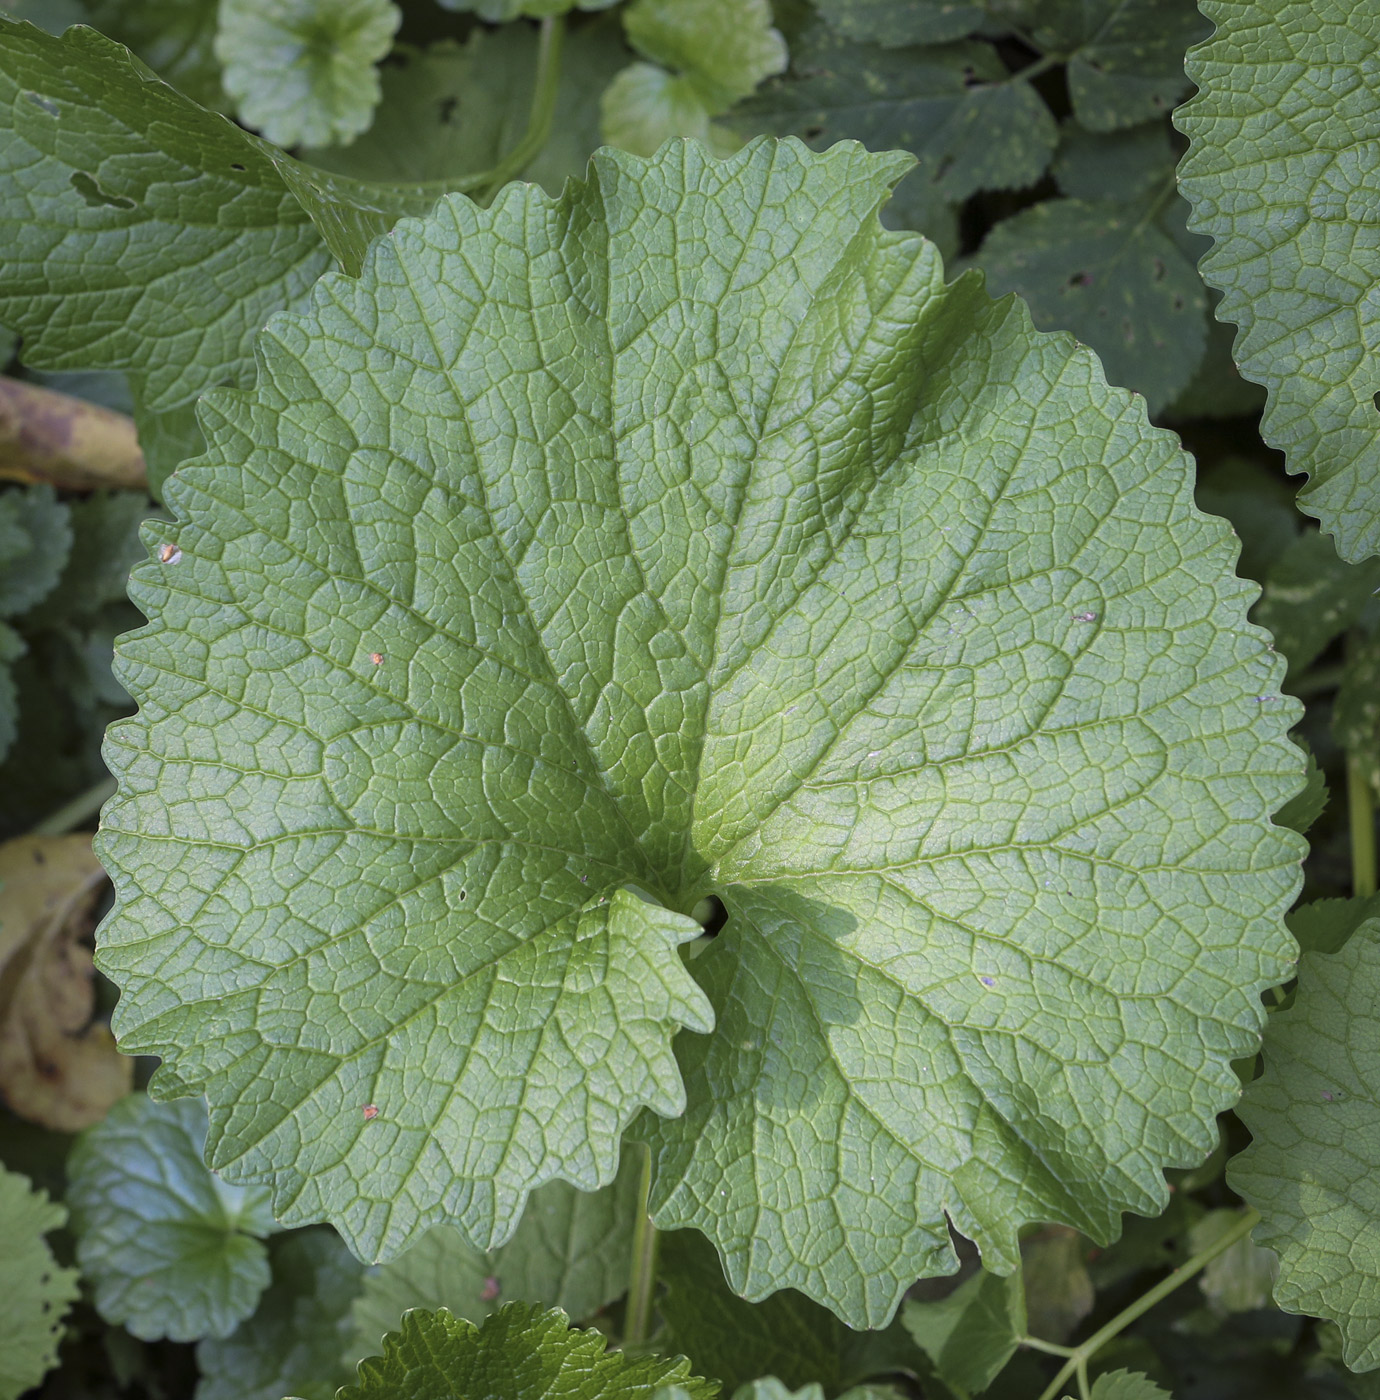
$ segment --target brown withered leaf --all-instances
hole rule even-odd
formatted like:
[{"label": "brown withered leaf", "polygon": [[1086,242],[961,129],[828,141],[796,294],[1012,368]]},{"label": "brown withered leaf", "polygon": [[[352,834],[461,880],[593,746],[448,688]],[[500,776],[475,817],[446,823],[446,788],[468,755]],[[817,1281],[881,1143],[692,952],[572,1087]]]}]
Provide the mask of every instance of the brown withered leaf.
[{"label": "brown withered leaf", "polygon": [[92,853],[88,834],[56,837],[22,837],[0,845],[0,1096],[16,1114],[55,1131],[75,1132],[96,1122],[132,1087],[133,1060],[118,1053],[108,1025],[94,1020],[94,968],[89,944],[94,908],[106,884],[106,875]]}]

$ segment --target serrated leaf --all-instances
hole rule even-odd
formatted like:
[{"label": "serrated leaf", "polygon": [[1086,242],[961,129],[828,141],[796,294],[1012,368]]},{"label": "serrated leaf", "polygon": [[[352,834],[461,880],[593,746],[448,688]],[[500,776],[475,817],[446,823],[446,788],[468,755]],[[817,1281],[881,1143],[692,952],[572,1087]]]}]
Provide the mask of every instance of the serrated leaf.
[{"label": "serrated leaf", "polygon": [[961,0],[818,0],[817,7],[821,15],[840,36],[851,41],[873,43],[886,47],[941,43],[966,37],[982,26],[986,16],[982,5]]},{"label": "serrated leaf", "polygon": [[[194,1400],[278,1400],[290,1394],[309,1400],[335,1400],[337,1388],[353,1379],[353,1370],[342,1361],[350,1330],[350,1308],[360,1289],[362,1267],[335,1233],[320,1229],[279,1234],[269,1244],[273,1281],[261,1297],[257,1310],[225,1339],[206,1338],[197,1345],[197,1363],[200,1374]],[[397,1314],[388,1325],[397,1326]]]},{"label": "serrated leaf", "polygon": [[1188,385],[1207,347],[1207,293],[1192,261],[1182,253],[1161,218],[1179,217],[1177,199],[1168,206],[1163,193],[1129,203],[1066,198],[1043,201],[995,225],[971,261],[985,272],[993,295],[1015,291],[1028,302],[1037,328],[1068,330],[1099,353],[1110,381],[1142,392],[1154,414]]},{"label": "serrated leaf", "polygon": [[92,854],[89,836],[77,834],[54,837],[23,837],[0,845],[0,1098],[15,1114],[53,1130],[72,1133],[101,1120],[114,1102],[130,1090],[134,1061],[119,1054],[106,1022],[96,1019],[92,961],[89,944],[96,904],[108,887],[105,873]]},{"label": "serrated leaf", "polygon": [[1212,38],[1189,55],[1188,74],[1200,91],[1175,119],[1192,144],[1181,168],[1181,188],[1193,207],[1193,228],[1214,238],[1214,247],[1202,265],[1204,278],[1224,293],[1219,315],[1240,327],[1235,350],[1242,373],[1270,391],[1260,432],[1284,453],[1290,470],[1309,474],[1298,504],[1335,536],[1341,557],[1354,562],[1380,551],[1380,521],[1375,489],[1380,453],[1372,355],[1380,232],[1371,191],[1375,144],[1380,128],[1380,95],[1370,73],[1380,36],[1380,10],[1368,5],[1303,6],[1279,0],[1203,0],[1203,12],[1217,26]]},{"label": "serrated leaf", "polygon": [[1068,51],[1066,82],[1076,118],[1088,130],[1105,131],[1131,126],[1166,114],[1192,86],[1184,72],[1184,52],[1209,31],[1193,0],[1044,0],[1038,9],[1034,39],[1041,48]]},{"label": "serrated leaf", "polygon": [[1273,633],[1276,648],[1287,658],[1290,677],[1300,675],[1332,642],[1355,623],[1380,586],[1380,559],[1350,565],[1339,557],[1330,538],[1311,528],[1280,554],[1265,576],[1261,598],[1252,611],[1253,620]]},{"label": "serrated leaf", "polygon": [[899,1319],[881,1332],[859,1332],[844,1325],[835,1315],[793,1290],[783,1290],[759,1303],[747,1303],[730,1291],[713,1248],[695,1231],[679,1231],[662,1237],[659,1272],[666,1289],[660,1308],[664,1321],[663,1346],[688,1355],[695,1370],[722,1382],[726,1394],[766,1375],[788,1388],[805,1387],[819,1381],[832,1395],[862,1378],[889,1370],[912,1369],[919,1355]]},{"label": "serrated leaf", "polygon": [[[1214,1312],[1223,1315],[1268,1307],[1271,1300],[1271,1288],[1277,1272],[1278,1260],[1274,1251],[1257,1245],[1248,1236],[1237,1240],[1208,1263],[1199,1276],[1199,1287]],[[1237,1209],[1218,1209],[1208,1213],[1190,1229],[1188,1248],[1195,1254],[1203,1252],[1242,1220],[1242,1212]]]},{"label": "serrated leaf", "polygon": [[0,1236],[5,1242],[0,1254],[0,1400],[13,1400],[39,1383],[56,1362],[65,1313],[79,1293],[78,1270],[58,1266],[43,1235],[67,1222],[66,1208],[49,1201],[45,1192],[33,1190],[27,1178],[0,1167]]},{"label": "serrated leaf", "polygon": [[1116,1371],[1105,1373],[1097,1377],[1091,1389],[1091,1400],[1172,1400],[1171,1394],[1153,1382],[1143,1373],[1121,1369]]},{"label": "serrated leaf", "polygon": [[166,1337],[178,1342],[227,1335],[254,1310],[270,1276],[261,1238],[275,1228],[264,1188],[230,1186],[208,1171],[201,1160],[206,1120],[204,1105],[194,1099],[161,1104],[138,1092],[115,1104],[105,1119],[81,1135],[70,1156],[68,1195],[83,1273],[93,1283],[95,1304],[102,1317],[146,1341]]},{"label": "serrated leaf", "polygon": [[187,401],[211,383],[244,381],[251,367],[249,345],[269,314],[297,301],[331,262],[313,225],[281,181],[271,160],[225,119],[202,109],[148,75],[126,50],[89,29],[73,28],[58,40],[12,20],[0,19],[0,227],[7,255],[0,267],[0,321],[22,333],[26,363],[54,368],[122,368],[142,379],[147,407],[158,412]]},{"label": "serrated leaf", "polygon": [[642,56],[683,77],[711,117],[720,114],[735,102],[750,95],[763,80],[786,69],[788,52],[782,35],[773,26],[769,0],[634,0],[621,12],[628,41]]},{"label": "serrated leaf", "polygon": [[381,91],[375,65],[389,51],[402,14],[392,0],[220,0],[214,50],[222,67],[224,88],[236,102],[240,119],[279,147],[347,143],[369,127]]},{"label": "serrated leaf", "polygon": [[615,1182],[595,1193],[583,1193],[558,1180],[538,1188],[532,1195],[512,1239],[488,1254],[472,1248],[456,1230],[443,1226],[434,1228],[403,1254],[369,1272],[354,1308],[352,1326],[354,1354],[361,1357],[378,1348],[379,1340],[408,1308],[445,1309],[476,1323],[505,1302],[517,1300],[560,1309],[576,1320],[585,1319],[626,1292],[634,1222],[639,1206],[637,1157],[627,1153]]},{"label": "serrated leaf", "polygon": [[52,486],[37,485],[0,491],[0,618],[17,616],[40,604],[57,585],[68,559],[73,540],[67,504],[58,500]]},{"label": "serrated leaf", "polygon": [[1342,1330],[1346,1366],[1362,1372],[1380,1365],[1380,1183],[1375,1172],[1372,1146],[1380,1132],[1380,920],[1365,921],[1336,954],[1303,953],[1294,1005],[1269,1017],[1264,1046],[1264,1073],[1247,1087],[1237,1111],[1254,1141],[1228,1165],[1231,1187],[1263,1214],[1253,1238],[1281,1256],[1273,1297],[1281,1309],[1334,1319]]},{"label": "serrated leaf", "polygon": [[1003,1369],[1026,1332],[1026,1316],[1022,1278],[1019,1270],[1003,1278],[981,1269],[944,1298],[924,1303],[908,1299],[900,1312],[904,1326],[931,1361],[941,1382],[962,1392],[985,1390]]},{"label": "serrated leaf", "polygon": [[1048,165],[1058,140],[1058,129],[1046,105],[1028,83],[1010,76],[989,45],[975,43],[933,48],[891,50],[844,42],[815,28],[792,53],[792,73],[769,83],[723,118],[723,125],[743,138],[761,133],[799,136],[819,150],[845,139],[856,139],[873,149],[904,148],[921,162],[915,178],[925,183],[933,196],[956,203],[979,189],[1019,188],[1035,183]]},{"label": "serrated leaf", "polygon": [[600,1332],[570,1330],[566,1314],[512,1302],[493,1314],[480,1327],[445,1312],[412,1311],[402,1318],[400,1329],[384,1338],[383,1355],[360,1363],[358,1384],[342,1389],[339,1400],[428,1400],[445,1395],[500,1395],[509,1400],[625,1400],[653,1396],[661,1387],[679,1388],[686,1400],[714,1400],[718,1387],[691,1375],[686,1360],[605,1351],[607,1340]]},{"label": "serrated leaf", "polygon": [[[1029,1219],[1068,1223],[1107,1239],[1124,1209],[1157,1210],[1165,1196],[1161,1167],[1201,1159],[1237,1090],[1231,1059],[1254,1049],[1262,1014],[1258,993],[1293,966],[1280,915],[1296,885],[1301,840],[1267,819],[1302,780],[1223,524],[1192,508],[1186,461],[1068,340],[1037,338],[1016,303],[990,304],[971,278],[946,287],[933,249],[881,229],[874,214],[905,159],[757,142],[724,162],[691,142],[648,162],[606,151],[560,201],[512,186],[489,211],[455,196],[377,245],[361,279],[325,278],[308,316],[277,318],[262,339],[263,379],[254,397],[216,394],[203,412],[212,452],[174,478],[178,525],[149,532],[156,556],[135,572],[149,626],[123,643],[122,675],[143,708],[107,741],[122,795],[105,809],[100,854],[118,874],[101,963],[123,986],[117,1026],[127,1047],[161,1055],[179,1092],[208,1092],[212,1161],[241,1179],[272,1180],[284,1219],[331,1218],[365,1256],[394,1251],[449,1217],[475,1244],[498,1244],[514,1226],[526,1193],[552,1176],[591,1188],[613,1176],[621,1132],[639,1103],[654,1148],[653,1214],[663,1228],[698,1228],[718,1244],[733,1287],[750,1298],[789,1285],[859,1325],[881,1324],[920,1273],[953,1269],[948,1220],[1009,1271]],[[676,949],[698,926],[678,911],[714,893],[729,911],[691,980]]]},{"label": "serrated leaf", "polygon": [[1362,897],[1322,899],[1297,907],[1286,916],[1287,925],[1303,951],[1329,954],[1339,951],[1355,931],[1370,918],[1380,918],[1380,894]]}]

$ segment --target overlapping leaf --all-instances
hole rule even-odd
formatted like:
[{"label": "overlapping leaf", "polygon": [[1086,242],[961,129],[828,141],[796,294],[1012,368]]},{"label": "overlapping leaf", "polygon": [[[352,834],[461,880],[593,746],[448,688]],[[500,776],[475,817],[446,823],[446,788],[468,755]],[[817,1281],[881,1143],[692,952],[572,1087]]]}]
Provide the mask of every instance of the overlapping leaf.
[{"label": "overlapping leaf", "polygon": [[1380,1187],[1373,1146],[1380,1134],[1380,921],[1370,919],[1335,953],[1305,952],[1300,961],[1298,990],[1293,1006],[1270,1017],[1264,1048],[1264,1074],[1248,1087],[1238,1111],[1254,1140],[1228,1167],[1229,1182],[1263,1214],[1254,1238],[1280,1255],[1274,1299],[1283,1309],[1334,1319],[1341,1327],[1346,1365],[1361,1372],[1380,1367]]},{"label": "overlapping leaf", "polygon": [[[1263,705],[1279,667],[1251,628],[1226,526],[1195,513],[1184,458],[1069,340],[1037,337],[1017,303],[990,304],[969,278],[947,289],[931,246],[881,229],[874,216],[904,159],[760,141],[724,162],[685,142],[648,163],[607,151],[561,201],[513,187],[488,212],[455,198],[377,247],[361,279],[325,278],[308,314],[270,324],[256,394],[215,398],[209,457],[181,471],[169,495],[179,514],[136,579],[151,625],[124,643],[122,673],[143,707],[108,743],[122,785],[100,838],[120,899],[102,938],[126,1046],[165,1056],[174,1088],[211,1098],[211,1161],[237,1177],[268,1180],[288,1221],[332,1218],[364,1255],[393,1251],[446,1217],[486,1248],[512,1231],[527,1191],[553,1176],[590,1188],[613,1177],[622,1130],[641,1103],[652,1147],[658,1223],[709,1233],[742,1295],[795,1286],[857,1324],[882,1324],[916,1274],[952,1269],[949,1220],[1009,1272],[1023,1219],[1062,1220],[1105,1240],[1125,1208],[1154,1211],[1164,1200],[1162,1166],[1201,1158],[1237,1082],[1228,1062],[1256,1045],[1260,989],[1285,977],[1292,946],[1278,919],[1294,888],[1299,843],[1267,818],[1301,781],[1288,704]],[[676,945],[697,930],[683,913],[714,892],[729,923],[686,972]]]},{"label": "overlapping leaf", "polygon": [[1380,551],[1380,421],[1373,358],[1380,315],[1380,221],[1376,217],[1372,179],[1380,133],[1380,94],[1371,71],[1380,37],[1380,8],[1341,0],[1202,0],[1203,13],[1217,25],[1212,39],[1189,55],[1188,74],[1201,90],[1176,119],[1192,143],[1181,170],[1181,187],[1194,209],[1194,226],[1216,243],[1203,265],[1204,278],[1224,292],[1219,315],[1240,327],[1235,353],[1243,373],[1270,390],[1261,433],[1284,452],[1291,470],[1309,473],[1298,503],[1335,536],[1341,557],[1354,562]]}]

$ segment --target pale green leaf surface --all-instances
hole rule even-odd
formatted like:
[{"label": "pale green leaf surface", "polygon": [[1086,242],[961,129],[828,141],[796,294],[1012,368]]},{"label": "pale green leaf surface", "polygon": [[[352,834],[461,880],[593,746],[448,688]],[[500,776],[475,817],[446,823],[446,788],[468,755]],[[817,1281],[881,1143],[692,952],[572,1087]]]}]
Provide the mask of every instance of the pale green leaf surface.
[{"label": "pale green leaf surface", "polygon": [[[1210,1261],[1199,1276],[1198,1285],[1212,1310],[1220,1315],[1269,1307],[1271,1300],[1271,1289],[1277,1272],[1278,1260],[1274,1251],[1259,1245],[1247,1236],[1239,1239]],[[1242,1218],[1240,1209],[1225,1208],[1211,1211],[1194,1224],[1189,1233],[1188,1247],[1194,1255],[1205,1250],[1238,1224]]]},{"label": "pale green leaf surface", "polygon": [[769,83],[725,117],[723,124],[744,138],[755,134],[796,135],[821,150],[842,139],[856,139],[873,149],[903,148],[915,154],[921,167],[913,178],[926,182],[935,198],[957,202],[980,189],[1012,189],[1035,184],[1048,165],[1058,141],[1058,128],[1046,105],[1028,83],[1011,78],[989,45],[973,43],[943,47],[891,50],[841,41],[816,27],[793,52],[793,73]]},{"label": "pale green leaf surface", "polygon": [[685,1400],[714,1400],[718,1387],[691,1375],[686,1360],[605,1351],[607,1340],[600,1332],[571,1330],[563,1313],[512,1302],[493,1314],[480,1326],[445,1312],[412,1311],[402,1319],[400,1329],[384,1338],[382,1355],[360,1363],[358,1382],[340,1391],[340,1400],[444,1400],[457,1395],[501,1396],[508,1400],[650,1400],[662,1387],[679,1390]]},{"label": "pale green leaf surface", "polygon": [[52,486],[37,485],[0,491],[0,618],[19,615],[41,603],[57,584],[68,561],[72,543],[72,530],[67,503],[58,500]]},{"label": "pale green leaf surface", "polygon": [[1339,951],[1355,931],[1370,918],[1380,918],[1380,893],[1363,897],[1322,899],[1299,906],[1286,915],[1287,925],[1303,951],[1330,954]]},{"label": "pale green leaf surface", "polygon": [[381,93],[375,64],[388,52],[402,15],[392,0],[220,0],[214,50],[222,66],[225,90],[236,100],[239,118],[282,147],[347,142],[368,128]]},{"label": "pale green leaf surface", "polygon": [[[198,1382],[194,1400],[279,1400],[290,1393],[308,1400],[334,1400],[338,1388],[353,1379],[353,1369],[342,1360],[350,1333],[350,1307],[359,1292],[363,1268],[333,1231],[320,1229],[279,1234],[269,1244],[272,1278],[255,1313],[224,1339],[206,1338],[197,1347]],[[386,1330],[396,1327],[400,1313],[391,1319]]]},{"label": "pale green leaf surface", "polygon": [[1252,619],[1272,632],[1276,648],[1287,658],[1290,677],[1302,673],[1330,643],[1355,624],[1380,585],[1380,560],[1372,559],[1352,565],[1340,558],[1329,537],[1311,528],[1296,539],[1276,560],[1265,576],[1261,597],[1253,610]]},{"label": "pale green leaf surface", "polygon": [[[856,1325],[882,1325],[915,1276],[953,1269],[948,1220],[1009,1272],[1022,1220],[1062,1221],[1106,1240],[1124,1209],[1158,1210],[1165,1166],[1201,1159],[1238,1084],[1229,1061],[1256,1046],[1262,989],[1283,977],[1293,947],[1278,918],[1296,886],[1300,840],[1267,818],[1301,784],[1302,757],[1284,735],[1295,708],[1270,696],[1280,666],[1249,626],[1227,527],[1193,510],[1186,459],[1069,339],[1036,337],[1017,302],[989,303],[971,278],[947,288],[931,245],[880,229],[874,214],[905,158],[760,141],[722,162],[685,142],[648,163],[607,151],[561,201],[514,186],[487,212],[456,196],[374,247],[361,279],[324,278],[309,314],[271,322],[255,396],[213,395],[202,416],[213,450],[169,486],[179,524],[148,533],[161,553],[136,570],[135,597],[153,621],[122,644],[121,675],[143,708],[107,741],[122,793],[105,811],[100,849],[118,884],[100,964],[123,985],[117,1032],[212,1102],[211,1161],[240,1179],[270,1180],[289,1224],[330,1217],[364,1256],[392,1253],[447,1218],[486,1249],[511,1233],[528,1190],[555,1176],[589,1189],[613,1177],[621,1131],[640,1103],[676,1120],[638,1124],[653,1143],[657,1223],[709,1232],[744,1296],[797,1287]],[[699,929],[681,913],[712,892],[728,907],[728,925],[686,972],[675,945]]]},{"label": "pale green leaf surface", "polygon": [[58,1266],[43,1235],[67,1222],[67,1211],[63,1206],[49,1201],[46,1192],[34,1190],[27,1178],[0,1166],[0,1238],[5,1243],[0,1252],[0,1400],[13,1400],[39,1383],[56,1362],[65,1313],[79,1293],[78,1270]]},{"label": "pale green leaf surface", "polygon": [[834,1314],[793,1290],[782,1290],[758,1303],[748,1303],[730,1291],[715,1251],[696,1231],[678,1231],[662,1237],[658,1268],[666,1289],[659,1308],[664,1321],[663,1346],[688,1356],[695,1371],[723,1382],[726,1393],[766,1375],[792,1389],[820,1382],[832,1395],[864,1377],[895,1369],[913,1369],[919,1355],[899,1319],[880,1332],[857,1331],[844,1325]]},{"label": "pale green leaf surface", "polygon": [[1026,1332],[1026,1314],[1021,1273],[1017,1271],[1003,1278],[981,1269],[943,1299],[926,1302],[907,1300],[900,1312],[904,1326],[931,1361],[941,1381],[964,1392],[985,1390],[1002,1370]]},{"label": "pale green leaf surface", "polygon": [[631,63],[615,76],[601,97],[601,131],[605,142],[638,155],[651,156],[667,141],[679,137],[696,139],[712,146],[711,115],[691,81],[652,63]]},{"label": "pale green leaf surface", "polygon": [[[1110,381],[1142,392],[1153,414],[1188,385],[1207,345],[1207,293],[1192,261],[1185,257],[1157,216],[1163,197],[1127,202],[1073,199],[1045,200],[996,225],[971,262],[985,271],[992,294],[1016,292],[1028,302],[1038,329],[1067,329],[1099,354]],[[1177,217],[1178,200],[1162,217]]]},{"label": "pale green leaf surface", "polygon": [[75,28],[59,39],[0,18],[0,234],[7,253],[0,265],[0,321],[23,333],[26,363],[53,368],[121,368],[143,378],[145,403],[156,412],[184,403],[212,383],[245,381],[252,364],[249,345],[268,315],[297,301],[331,262],[317,232],[264,155],[233,125],[150,78],[127,51],[89,29]]},{"label": "pale green leaf surface", "polygon": [[477,1323],[504,1302],[519,1300],[559,1308],[578,1321],[621,1296],[627,1290],[633,1226],[638,1208],[638,1158],[628,1153],[613,1184],[594,1193],[579,1192],[564,1182],[552,1181],[533,1192],[514,1235],[506,1244],[488,1254],[472,1248],[455,1229],[437,1226],[401,1255],[369,1272],[353,1310],[352,1332],[355,1357],[370,1354],[407,1308],[446,1309]]},{"label": "pale green leaf surface", "polygon": [[158,75],[201,106],[217,110],[228,110],[230,105],[221,84],[220,67],[213,50],[217,22],[218,0],[88,0],[85,21],[131,50]]},{"label": "pale green leaf surface", "polygon": [[985,12],[982,5],[961,0],[819,0],[817,9],[839,35],[850,40],[877,44],[886,47],[941,43],[966,37],[984,24]]},{"label": "pale green leaf surface", "polygon": [[1143,1373],[1120,1369],[1115,1371],[1102,1374],[1095,1379],[1091,1389],[1091,1400],[1172,1400],[1170,1393],[1152,1381]]},{"label": "pale green leaf surface", "polygon": [[1336,954],[1303,953],[1294,1005],[1269,1017],[1264,1046],[1264,1073],[1247,1087],[1237,1111],[1252,1135],[1252,1144],[1228,1165],[1228,1181],[1263,1217],[1253,1236],[1281,1256],[1273,1299],[1284,1310],[1333,1319],[1343,1332],[1345,1364],[1361,1372],[1380,1367],[1380,1179],[1375,1170],[1375,1144],[1380,1141],[1380,920],[1368,920]]},{"label": "pale green leaf surface", "polygon": [[1380,8],[1347,0],[1203,0],[1203,11],[1217,26],[1214,36],[1190,55],[1187,71],[1200,90],[1176,119],[1192,143],[1181,168],[1181,187],[1194,209],[1193,226],[1215,240],[1202,275],[1224,293],[1219,315],[1240,327],[1235,354],[1244,375],[1266,386],[1270,396],[1260,431],[1285,454],[1290,470],[1309,474],[1298,504],[1335,536],[1341,557],[1353,561],[1380,552],[1380,425],[1373,358],[1380,317],[1380,231],[1372,180],[1380,134],[1380,91],[1373,68],[1380,43]]},{"label": "pale green leaf surface", "polygon": [[68,1196],[82,1270],[93,1285],[95,1306],[104,1318],[145,1340],[167,1337],[178,1342],[228,1334],[253,1311],[270,1278],[265,1249],[259,1238],[275,1229],[264,1188],[232,1186],[209,1172],[201,1160],[206,1121],[204,1105],[193,1099],[161,1104],[138,1092],[119,1101],[103,1121],[81,1135],[70,1155]]},{"label": "pale green leaf surface", "polygon": [[1066,73],[1069,95],[1077,121],[1090,130],[1107,131],[1138,124],[1166,114],[1192,87],[1184,72],[1184,52],[1209,31],[1193,0],[1043,0],[1036,12],[1035,40],[1042,48],[1069,51]]},{"label": "pale green leaf surface", "polygon": [[621,12],[628,41],[646,58],[683,77],[711,117],[720,114],[735,102],[750,95],[761,81],[786,69],[788,55],[783,37],[773,26],[769,0],[635,0]]}]

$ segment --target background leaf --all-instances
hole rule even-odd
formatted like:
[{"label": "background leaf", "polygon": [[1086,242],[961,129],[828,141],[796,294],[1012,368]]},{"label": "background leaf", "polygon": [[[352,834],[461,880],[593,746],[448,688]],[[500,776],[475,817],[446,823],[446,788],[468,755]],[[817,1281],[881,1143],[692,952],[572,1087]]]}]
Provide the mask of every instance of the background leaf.
[{"label": "background leaf", "polygon": [[960,1392],[986,1390],[1016,1351],[1016,1346],[1026,1332],[1026,1314],[1022,1280],[1019,1271],[1004,1278],[980,1269],[944,1299],[925,1302],[907,1300],[900,1315],[906,1329],[932,1362],[941,1381]]},{"label": "background leaf", "polygon": [[1336,954],[1305,952],[1300,961],[1298,990],[1292,1007],[1271,1015],[1265,1039],[1263,1075],[1247,1087],[1238,1111],[1254,1141],[1228,1165],[1229,1183],[1264,1216],[1254,1237],[1280,1254],[1275,1300],[1283,1309],[1335,1319],[1343,1334],[1346,1365],[1358,1371],[1380,1366],[1380,1191],[1369,1148],[1380,1132],[1380,921],[1367,920]]},{"label": "background leaf", "polygon": [[270,1278],[265,1251],[259,1238],[274,1228],[263,1188],[230,1186],[209,1172],[202,1161],[206,1109],[199,1101],[158,1102],[134,1093],[115,1105],[104,1120],[83,1134],[70,1155],[68,1196],[82,1269],[94,1286],[96,1307],[104,1318],[147,1340],[166,1336],[181,1341],[228,1334],[253,1311]]},{"label": "background leaf", "polygon": [[1260,430],[1267,441],[1285,453],[1290,471],[1309,473],[1298,504],[1335,536],[1341,558],[1354,562],[1380,551],[1380,513],[1375,504],[1380,447],[1372,354],[1378,311],[1373,293],[1380,264],[1380,224],[1374,217],[1369,180],[1380,130],[1380,97],[1369,71],[1380,37],[1380,9],[1346,4],[1301,7],[1281,0],[1202,0],[1203,13],[1217,26],[1212,38],[1188,57],[1188,75],[1200,90],[1175,120],[1192,142],[1181,169],[1181,188],[1194,210],[1192,226],[1215,240],[1202,274],[1224,294],[1219,315],[1241,327],[1235,350],[1244,375],[1265,385],[1271,397]]},{"label": "background leaf", "polygon": [[57,1349],[67,1308],[79,1293],[78,1271],[58,1266],[43,1235],[65,1224],[67,1209],[48,1200],[46,1193],[33,1190],[27,1179],[0,1166],[0,1236],[6,1244],[0,1255],[0,1366],[0,1400],[12,1400],[39,1383],[57,1361]]}]

